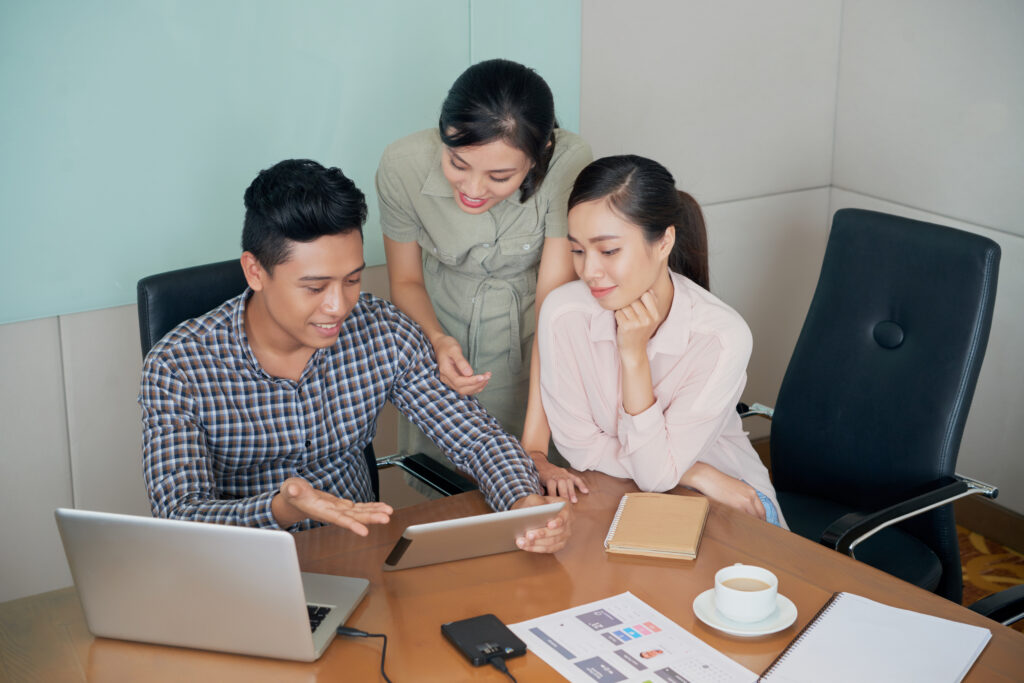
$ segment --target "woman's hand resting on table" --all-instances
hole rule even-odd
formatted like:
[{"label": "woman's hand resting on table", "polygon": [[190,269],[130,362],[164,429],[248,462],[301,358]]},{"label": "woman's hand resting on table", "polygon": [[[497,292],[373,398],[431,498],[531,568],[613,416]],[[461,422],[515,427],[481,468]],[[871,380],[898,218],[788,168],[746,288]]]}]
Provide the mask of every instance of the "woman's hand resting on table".
[{"label": "woman's hand resting on table", "polygon": [[682,477],[680,483],[693,488],[699,491],[711,500],[752,515],[762,520],[766,520],[766,513],[755,489],[748,484],[738,479],[725,474],[714,467],[698,461]]},{"label": "woman's hand resting on table", "polygon": [[572,503],[577,503],[576,489],[585,494],[590,491],[581,477],[569,470],[552,464],[548,461],[546,455],[538,451],[531,451],[529,454],[533,460],[539,476],[541,484],[550,496],[556,496],[569,499]]}]

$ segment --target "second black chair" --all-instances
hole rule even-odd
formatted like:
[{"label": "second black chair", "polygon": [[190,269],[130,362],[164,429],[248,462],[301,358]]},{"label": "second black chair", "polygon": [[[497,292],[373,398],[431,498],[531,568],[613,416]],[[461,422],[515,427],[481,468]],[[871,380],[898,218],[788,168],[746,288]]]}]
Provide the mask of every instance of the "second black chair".
[{"label": "second black chair", "polygon": [[994,497],[995,489],[954,475],[958,451],[986,347],[995,299],[1000,249],[991,239],[959,230],[874,212],[849,209],[836,212],[816,291],[779,392],[771,428],[770,447],[773,480],[784,515],[793,531],[855,556],[859,560],[960,603],[962,591],[961,563],[951,500],[978,490]]}]

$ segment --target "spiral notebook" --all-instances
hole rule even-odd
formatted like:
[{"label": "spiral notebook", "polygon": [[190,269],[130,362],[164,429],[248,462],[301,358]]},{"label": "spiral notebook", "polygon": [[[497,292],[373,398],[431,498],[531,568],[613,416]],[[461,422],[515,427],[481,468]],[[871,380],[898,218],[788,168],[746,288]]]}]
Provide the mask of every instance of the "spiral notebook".
[{"label": "spiral notebook", "polygon": [[688,496],[657,493],[640,492],[625,494],[621,499],[604,543],[605,550],[610,553],[681,559],[695,559],[709,509],[708,499],[703,496]]},{"label": "spiral notebook", "polygon": [[836,592],[762,675],[761,681],[794,683],[829,681],[833,683],[879,681],[936,683],[961,681],[991,639],[991,632],[987,629],[893,607],[850,593]]}]

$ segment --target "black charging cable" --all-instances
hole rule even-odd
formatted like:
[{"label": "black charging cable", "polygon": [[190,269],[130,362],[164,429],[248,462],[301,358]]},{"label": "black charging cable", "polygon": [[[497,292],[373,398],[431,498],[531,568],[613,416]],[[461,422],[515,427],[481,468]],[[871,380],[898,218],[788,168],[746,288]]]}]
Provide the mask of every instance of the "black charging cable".
[{"label": "black charging cable", "polygon": [[499,656],[492,656],[487,661],[495,668],[506,675],[513,683],[517,683],[515,678],[509,671],[503,658]]},{"label": "black charging cable", "polygon": [[370,633],[360,630],[344,626],[338,626],[337,631],[338,635],[353,637],[378,637],[383,639],[381,658],[380,671],[383,678],[387,683],[392,683],[385,672],[384,665],[386,654],[387,642],[387,638],[386,634],[378,634]]}]

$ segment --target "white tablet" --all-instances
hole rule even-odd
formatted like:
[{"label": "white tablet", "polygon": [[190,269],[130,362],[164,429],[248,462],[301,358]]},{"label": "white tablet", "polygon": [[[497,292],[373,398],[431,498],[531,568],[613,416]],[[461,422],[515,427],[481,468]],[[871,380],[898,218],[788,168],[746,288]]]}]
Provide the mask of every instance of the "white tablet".
[{"label": "white tablet", "polygon": [[386,559],[383,568],[385,572],[517,550],[515,539],[527,530],[542,527],[560,512],[566,503],[560,502],[505,511],[408,526]]}]

